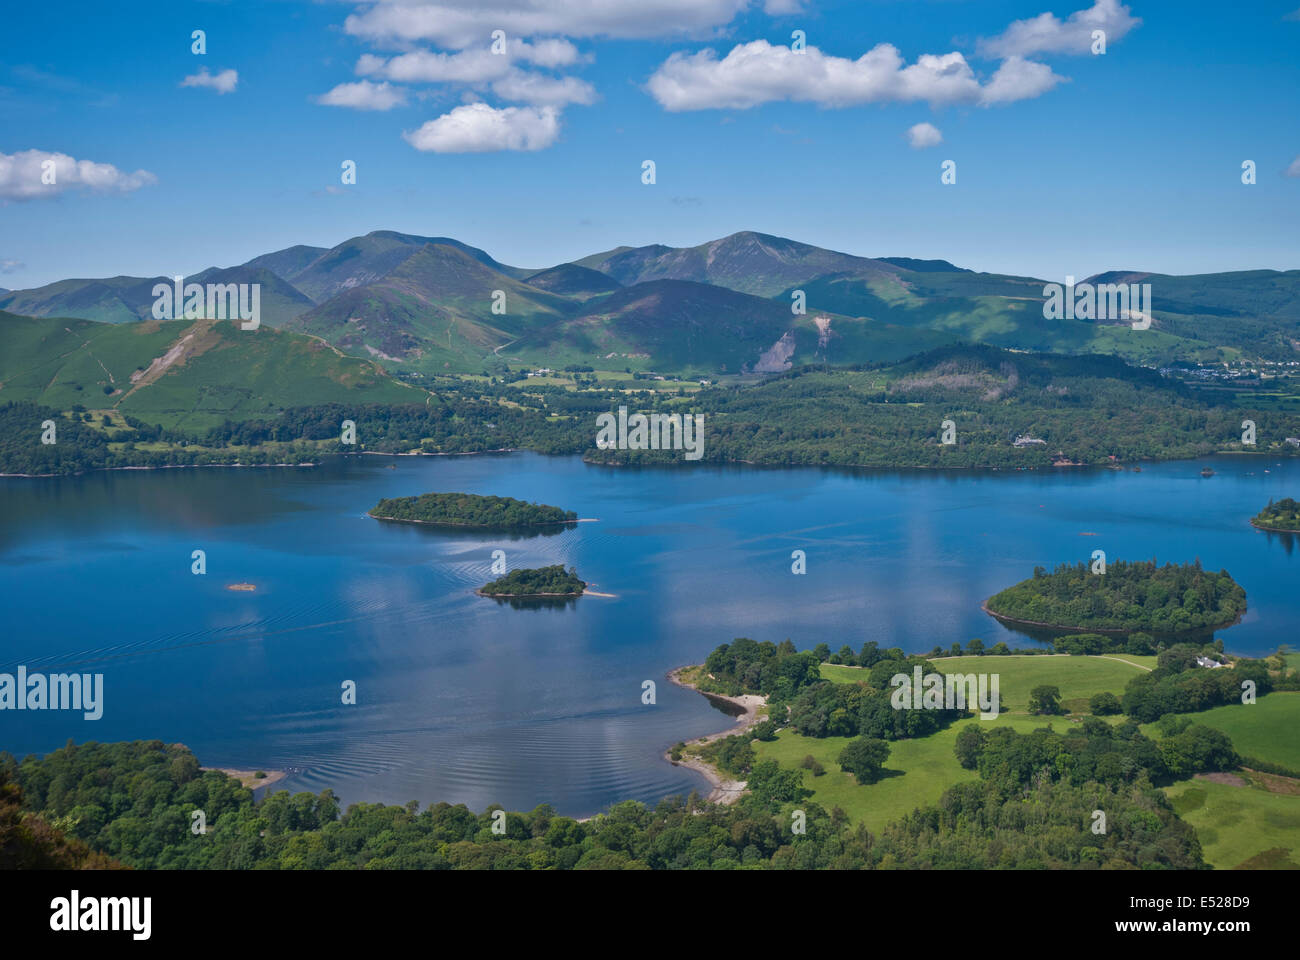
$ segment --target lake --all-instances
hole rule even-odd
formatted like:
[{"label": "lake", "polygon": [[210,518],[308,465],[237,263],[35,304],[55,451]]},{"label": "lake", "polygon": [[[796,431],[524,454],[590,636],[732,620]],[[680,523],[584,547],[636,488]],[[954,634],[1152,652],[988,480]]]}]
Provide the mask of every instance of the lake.
[{"label": "lake", "polygon": [[[585,817],[617,802],[708,789],[704,779],[661,759],[670,744],[723,729],[730,721],[702,697],[668,683],[663,676],[735,637],[859,648],[868,639],[916,653],[977,637],[1023,646],[1033,643],[981,612],[980,601],[1042,566],[1085,560],[1102,548],[1109,560],[1155,558],[1227,569],[1246,589],[1250,608],[1242,623],[1219,632],[1230,652],[1263,655],[1298,636],[1300,603],[1294,538],[1254,530],[1247,521],[1269,500],[1300,493],[1300,463],[1240,457],[1145,465],[1142,471],[1060,470],[1030,472],[868,472],[691,467],[673,470],[601,469],[564,457],[518,454],[464,457],[352,457],[315,468],[118,471],[55,479],[0,479],[0,549],[6,623],[0,671],[56,672],[68,668],[105,675],[104,713],[96,722],[65,711],[0,712],[0,747],[21,756],[87,740],[157,739],[187,744],[206,766],[294,770],[276,789],[333,790],[346,802],[464,802],[477,811],[494,802],[525,811],[547,801],[566,814]],[[379,499],[434,491],[494,494],[553,504],[597,520],[543,536],[482,535],[373,521],[364,515]],[[492,551],[504,550],[510,569],[563,563],[613,598],[585,597],[558,607],[519,610],[472,594],[491,578]],[[191,574],[192,550],[206,551],[207,575]],[[795,549],[807,552],[807,575],[790,572]],[[641,703],[645,680],[657,683],[657,704]],[[356,705],[340,702],[345,680],[356,683]],[[254,593],[225,589],[238,581],[257,585]]]}]

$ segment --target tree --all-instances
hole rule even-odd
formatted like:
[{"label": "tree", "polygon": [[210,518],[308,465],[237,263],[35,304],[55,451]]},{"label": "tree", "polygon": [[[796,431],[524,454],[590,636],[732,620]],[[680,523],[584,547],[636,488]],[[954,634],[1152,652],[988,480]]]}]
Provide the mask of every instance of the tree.
[{"label": "tree", "polygon": [[957,735],[955,747],[955,755],[963,769],[976,769],[987,738],[984,730],[976,723],[971,723],[962,728]]},{"label": "tree", "polygon": [[1089,701],[1089,707],[1092,714],[1096,716],[1101,716],[1117,714],[1121,712],[1121,703],[1119,699],[1114,693],[1107,691],[1094,694]]},{"label": "tree", "polygon": [[1060,693],[1059,688],[1053,685],[1039,685],[1030,691],[1029,710],[1030,714],[1058,714],[1060,710]]},{"label": "tree", "polygon": [[984,655],[984,646],[983,641],[979,638],[973,638],[967,643],[966,652],[967,655],[980,656]]},{"label": "tree", "polygon": [[1152,655],[1155,651],[1154,641],[1150,634],[1143,632],[1135,632],[1128,636],[1125,647],[1125,652],[1131,655]]},{"label": "tree", "polygon": [[173,758],[169,766],[169,776],[176,785],[184,785],[198,776],[200,769],[197,759],[190,753],[186,752]]},{"label": "tree", "polygon": [[860,784],[875,782],[879,777],[884,763],[888,758],[890,751],[889,745],[883,740],[867,737],[859,737],[844,747],[837,760],[843,770],[852,773]]},{"label": "tree", "polygon": [[1159,755],[1172,775],[1186,775],[1204,771],[1229,770],[1236,768],[1240,762],[1240,758],[1234,750],[1230,738],[1220,731],[1201,725],[1192,725],[1179,734],[1158,741]]}]

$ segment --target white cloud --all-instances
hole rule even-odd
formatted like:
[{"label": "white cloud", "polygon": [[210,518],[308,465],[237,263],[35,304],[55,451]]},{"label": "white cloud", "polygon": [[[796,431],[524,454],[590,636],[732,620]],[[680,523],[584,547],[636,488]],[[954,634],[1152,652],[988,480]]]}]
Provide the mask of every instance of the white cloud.
[{"label": "white cloud", "polygon": [[1003,61],[983,89],[980,101],[984,106],[1034,98],[1050,90],[1058,83],[1069,81],[1052,72],[1051,68],[1044,64],[1012,56]]},{"label": "white cloud", "polygon": [[554,78],[537,73],[514,70],[492,85],[493,92],[504,100],[539,105],[561,106],[569,103],[590,104],[596,100],[596,93],[591,85],[575,77]]},{"label": "white cloud", "polygon": [[915,149],[921,149],[936,146],[942,142],[942,134],[938,128],[927,122],[922,122],[911,127],[907,132],[910,145]]},{"label": "white cloud", "polygon": [[1300,178],[1300,154],[1291,163],[1283,174],[1287,177],[1292,178]]},{"label": "white cloud", "polygon": [[[126,193],[157,182],[156,175],[142,169],[128,174],[109,164],[77,159],[65,154],[32,149],[10,155],[0,152],[0,200],[6,201],[55,196],[74,189],[83,189],[102,193],[113,192]],[[53,161],[53,184],[42,183],[46,173],[48,161]]]},{"label": "white cloud", "polygon": [[525,40],[507,41],[507,56],[512,56],[540,67],[551,68],[570,66],[591,60],[590,56],[582,55],[572,43],[562,38],[550,38],[535,41],[531,44]]},{"label": "white cloud", "polygon": [[773,46],[763,39],[739,45],[720,61],[712,48],[690,55],[679,52],[671,55],[649,79],[647,87],[656,100],[668,111],[732,108],[743,109],[773,101],[811,102],[826,107],[843,107],[867,103],[927,101],[932,107],[949,104],[992,104],[1038,96],[1066,78],[1054,74],[1049,67],[1014,58],[1004,63],[984,87],[962,54],[921,55],[914,64],[905,65],[898,49],[881,43],[856,60],[827,55],[811,46],[798,55],[785,45]]},{"label": "white cloud", "polygon": [[803,7],[802,0],[765,0],[764,5],[764,12],[770,16],[783,16],[803,12]]},{"label": "white cloud", "polygon": [[559,110],[554,107],[509,107],[497,109],[480,102],[457,107],[450,112],[425,123],[417,130],[404,132],[403,137],[417,150],[441,153],[485,152],[506,150],[519,151],[533,151],[547,148],[557,139],[559,132]]},{"label": "white cloud", "polygon": [[316,102],[323,105],[348,107],[353,109],[385,111],[406,103],[406,93],[402,88],[393,86],[386,81],[378,83],[363,80],[357,82],[339,84],[326,93],[316,98]]},{"label": "white cloud", "polygon": [[6,259],[0,259],[0,274],[5,274],[17,272],[25,268],[25,263],[16,260]]},{"label": "white cloud", "polygon": [[539,105],[589,104],[595,101],[596,93],[591,85],[575,77],[557,77],[539,72],[522,70],[515,64],[526,63],[548,68],[569,66],[588,60],[568,40],[548,39],[530,43],[521,39],[506,42],[506,54],[493,54],[489,45],[449,54],[417,49],[388,59],[370,54],[362,55],[356,66],[357,74],[383,77],[396,82],[461,84],[482,91],[489,85],[494,93],[504,100]]},{"label": "white cloud", "polygon": [[566,40],[551,38],[530,43],[521,39],[507,39],[505,53],[495,54],[486,40],[482,45],[454,53],[437,53],[425,50],[416,50],[387,59],[371,54],[364,54],[358,61],[356,72],[363,76],[381,76],[391,81],[438,83],[442,82],[479,83],[498,79],[515,69],[515,63],[522,62],[550,69],[575,65],[591,58],[583,56],[573,44]]},{"label": "white cloud", "polygon": [[233,69],[226,69],[215,75],[210,74],[207,68],[203,66],[198,73],[185,77],[181,84],[182,87],[205,87],[215,89],[219,95],[234,92],[238,81],[238,72]]},{"label": "white cloud", "polygon": [[1090,54],[1092,44],[1092,32],[1097,29],[1104,31],[1108,45],[1119,40],[1143,21],[1131,15],[1130,8],[1116,0],[1097,0],[1092,7],[1072,13],[1064,22],[1048,11],[1033,18],[1015,21],[999,36],[980,40],[978,47],[982,55],[999,59],[1012,56],[1027,56],[1040,53]]},{"label": "white cloud", "polygon": [[506,55],[494,55],[485,47],[452,54],[418,50],[399,55],[387,60],[382,57],[370,54],[363,55],[357,63],[356,72],[363,76],[381,76],[393,81],[411,83],[479,83],[501,77],[512,67]]},{"label": "white cloud", "polygon": [[478,44],[489,44],[491,31],[501,28],[508,37],[550,36],[635,38],[706,35],[731,22],[735,16],[751,4],[749,0],[511,0],[383,0],[346,17],[345,32],[373,42],[428,41],[445,48],[462,49]]}]

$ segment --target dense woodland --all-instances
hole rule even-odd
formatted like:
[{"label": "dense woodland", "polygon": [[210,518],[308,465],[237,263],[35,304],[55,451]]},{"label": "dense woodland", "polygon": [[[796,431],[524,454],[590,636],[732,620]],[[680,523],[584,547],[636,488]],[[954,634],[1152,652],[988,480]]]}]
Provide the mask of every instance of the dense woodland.
[{"label": "dense woodland", "polygon": [[[992,737],[980,747],[978,782],[963,784],[876,835],[849,825],[844,813],[807,802],[796,772],[779,770],[773,761],[757,765],[750,779],[753,790],[733,806],[706,805],[696,796],[667,798],[652,808],[637,802],[620,803],[585,824],[557,814],[548,806],[506,815],[504,836],[492,832],[494,806],[477,815],[462,805],[400,806],[360,803],[341,811],[332,793],[274,793],[255,805],[250,792],[219,771],[203,771],[186,747],[153,741],[73,745],[20,763],[0,753],[0,792],[10,780],[21,788],[21,807],[75,842],[136,868],[205,869],[481,869],[992,868],[1203,868],[1195,832],[1176,817],[1150,778],[1165,767],[1160,750],[1127,728],[1111,736],[1046,733]],[[15,847],[12,818],[0,821],[0,851]],[[1229,762],[1221,743],[1197,753],[1203,763]],[[1091,833],[1091,812],[1100,806],[1108,812],[1107,833]],[[194,810],[204,810],[208,830],[198,835],[190,830]],[[806,833],[791,830],[796,808],[806,814]],[[1075,782],[1090,762],[1103,779]]]},{"label": "dense woodland", "polygon": [[989,611],[1011,620],[1062,628],[1173,633],[1210,629],[1235,622],[1246,610],[1246,593],[1224,569],[1216,573],[1202,569],[1199,561],[1189,564],[1159,566],[1154,560],[1135,562],[1115,561],[1107,565],[1104,574],[1094,574],[1087,563],[1061,564],[1050,573],[1038,566],[1031,578],[1002,591],[987,600]]},{"label": "dense woodland", "polygon": [[1205,650],[1193,644],[1177,644],[1160,652],[1156,669],[1129,680],[1122,698],[1123,712],[1137,722],[1151,722],[1167,714],[1195,712],[1230,703],[1241,703],[1244,683],[1249,680],[1254,684],[1256,695],[1263,695],[1276,687],[1264,660],[1237,658],[1230,669],[1203,668],[1197,665],[1197,657],[1205,655]]},{"label": "dense woodland", "polygon": [[462,493],[427,493],[419,496],[382,499],[369,513],[377,519],[427,523],[440,525],[483,527],[499,529],[570,522],[577,520],[576,512],[507,497],[485,496]]},{"label": "dense woodland", "polygon": [[[0,473],[73,473],[103,467],[314,462],[322,455],[367,452],[463,453],[523,449],[550,454],[582,454],[592,463],[690,466],[693,462],[939,468],[1047,468],[1062,462],[1105,464],[1200,456],[1227,449],[1242,450],[1240,422],[1246,416],[1258,423],[1259,450],[1277,456],[1300,453],[1280,439],[1297,433],[1294,417],[1279,411],[1248,410],[1205,398],[1177,381],[1108,357],[1011,353],[990,347],[954,346],[928,352],[896,364],[826,369],[805,366],[758,382],[711,386],[689,395],[680,389],[625,393],[626,381],[573,391],[557,385],[440,378],[427,402],[406,404],[323,404],[286,409],[276,417],[227,422],[201,433],[169,429],[127,417],[128,426],[107,430],[83,426],[78,415],[28,403],[0,405]],[[680,451],[596,450],[596,417],[624,405],[640,413],[696,413],[705,415],[703,460],[685,462]],[[47,418],[60,422],[59,444],[51,447],[39,444],[40,423]],[[341,443],[342,421],[356,423],[356,444]],[[944,420],[954,423],[954,443],[942,443]],[[1014,441],[1025,434],[1044,442],[1016,447]]]},{"label": "dense woodland", "polygon": [[562,564],[532,569],[517,569],[483,586],[479,592],[487,596],[500,597],[557,596],[580,596],[587,586],[586,582],[578,578],[575,569],[571,567],[566,569]]},{"label": "dense woodland", "polygon": [[[805,366],[749,386],[708,389],[686,400],[662,398],[656,410],[705,413],[704,462],[741,462],[769,465],[828,465],[910,468],[1045,468],[1062,461],[1101,464],[1198,457],[1228,449],[1240,450],[1242,417],[1255,418],[1269,455],[1289,456],[1298,452],[1281,438],[1295,435],[1294,417],[1276,412],[1249,411],[1209,402],[1179,382],[1109,357],[1015,354],[988,347],[958,346],[929,351],[898,364],[825,369]],[[584,456],[590,463],[679,463],[680,452],[591,449]],[[954,422],[955,443],[942,444],[942,421]],[[1044,443],[1015,447],[1014,440],[1026,434]]]}]

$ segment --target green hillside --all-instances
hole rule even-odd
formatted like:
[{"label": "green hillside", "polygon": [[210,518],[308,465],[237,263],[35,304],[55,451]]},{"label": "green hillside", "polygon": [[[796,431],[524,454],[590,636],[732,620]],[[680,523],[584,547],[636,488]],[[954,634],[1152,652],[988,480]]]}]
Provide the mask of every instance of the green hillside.
[{"label": "green hillside", "polygon": [[[621,247],[537,271],[502,264],[482,250],[454,239],[376,231],[327,248],[299,245],[257,256],[239,267],[207,270],[189,280],[261,284],[263,323],[314,333],[355,356],[421,375],[496,372],[511,361],[537,366],[589,365],[598,370],[634,369],[688,375],[778,371],[806,364],[847,365],[890,362],[943,346],[975,342],[1019,351],[1108,355],[1153,367],[1257,360],[1290,361],[1300,348],[1300,271],[1246,271],[1180,277],[1120,270],[1088,278],[1090,282],[1151,284],[1152,327],[1135,331],[1127,320],[1045,319],[1043,279],[974,272],[941,260],[855,256],[749,230],[691,247]],[[0,292],[0,308],[25,315],[71,317],[121,323],[150,317],[156,278],[117,277],[60,281],[34,290]],[[1204,381],[1210,390],[1251,389],[1263,405],[1289,406],[1292,394],[1271,389],[1274,380]],[[505,311],[492,312],[494,291],[505,293]],[[800,292],[806,311],[790,310]]]},{"label": "green hillside", "polygon": [[[530,286],[497,271],[456,247],[431,243],[410,254],[380,280],[348,290],[297,318],[290,327],[320,336],[349,353],[402,364],[427,372],[478,373],[497,348],[508,344],[536,325],[557,320],[576,307],[576,302]],[[493,302],[502,302],[505,313],[493,313]],[[496,290],[504,293],[504,300],[495,297]]]},{"label": "green hillside", "polygon": [[775,302],[706,284],[675,280],[659,280],[634,285],[588,301],[578,316],[547,327],[525,338],[512,354],[555,361],[570,356],[586,358],[588,363],[608,364],[607,354],[644,356],[654,369],[736,373],[751,366],[795,324],[789,308]]},{"label": "green hillside", "polygon": [[598,271],[574,264],[563,264],[526,277],[526,282],[533,287],[579,300],[586,300],[598,295],[619,289],[621,285],[614,279]]},{"label": "green hillside", "polygon": [[[706,461],[793,465],[1043,468],[1058,463],[1131,463],[1146,458],[1173,459],[1244,450],[1240,442],[1242,417],[1256,418],[1262,440],[1256,452],[1290,456],[1297,449],[1277,439],[1295,435],[1300,421],[1295,414],[1212,405],[1178,382],[1109,357],[1014,353],[987,347],[943,347],[896,364],[854,369],[797,369],[739,389],[705,389],[691,399],[690,408],[707,416]],[[612,450],[587,453],[589,461],[606,463],[670,462],[674,452]],[[945,419],[955,424],[954,444],[940,442]],[[1017,447],[1014,441],[1025,433],[1044,443]]]},{"label": "green hillside", "polygon": [[321,303],[343,291],[374,282],[389,275],[408,259],[430,244],[453,247],[492,270],[517,278],[530,272],[498,263],[483,251],[451,238],[416,236],[389,231],[375,231],[364,236],[352,238],[307,260],[307,254],[312,248],[292,248],[276,252],[265,266],[286,272],[279,274],[317,303]]},{"label": "green hillside", "polygon": [[423,394],[387,377],[372,363],[343,356],[321,341],[264,327],[246,332],[230,321],[153,321],[124,325],[96,323],[92,321],[22,317],[0,312],[0,402],[31,401],[66,411],[78,403],[89,409],[111,409],[169,427],[202,430],[226,420],[272,415],[288,407],[331,402],[410,402]]},{"label": "green hillside", "polygon": [[[118,277],[101,280],[65,280],[34,289],[14,292],[0,298],[0,309],[27,316],[50,317],[71,317],[109,323],[128,323],[151,320],[156,299],[153,292],[157,284],[173,285],[173,278],[160,276],[151,278]],[[277,328],[312,306],[311,300],[274,273],[264,268],[235,267],[226,269],[209,268],[197,274],[185,277],[185,283],[216,284],[259,284],[260,322]]]},{"label": "green hillside", "polygon": [[579,259],[574,263],[603,272],[625,286],[655,280],[684,280],[710,284],[763,297],[772,297],[793,286],[818,276],[847,273],[859,276],[890,276],[898,271],[892,264],[828,250],[784,238],[745,231],[687,249],[657,245],[635,248],[620,248]]}]

